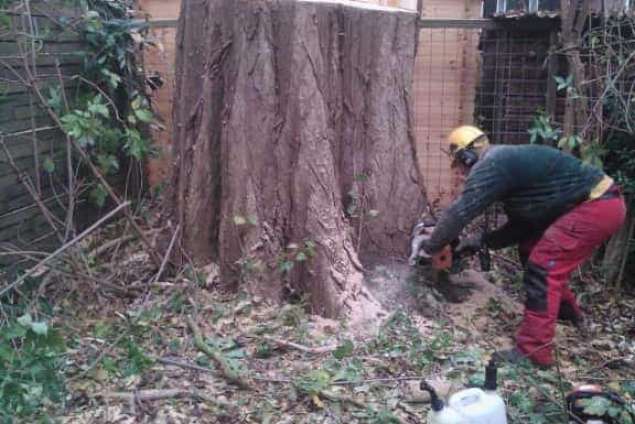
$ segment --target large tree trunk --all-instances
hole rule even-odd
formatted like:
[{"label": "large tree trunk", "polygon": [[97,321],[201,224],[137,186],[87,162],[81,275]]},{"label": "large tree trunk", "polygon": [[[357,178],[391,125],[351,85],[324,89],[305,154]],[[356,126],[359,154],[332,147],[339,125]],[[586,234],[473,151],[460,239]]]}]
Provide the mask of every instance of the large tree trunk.
[{"label": "large tree trunk", "polygon": [[365,296],[357,247],[367,255],[407,255],[409,231],[425,204],[415,164],[410,95],[417,30],[415,13],[363,6],[355,7],[343,2],[272,0],[183,1],[177,39],[177,81],[174,112],[175,119],[173,205],[178,222],[182,224],[182,243],[197,262],[219,261],[223,282],[236,282],[243,279],[267,288],[268,293],[280,298],[286,289],[308,294],[315,312],[334,317],[353,307]]}]

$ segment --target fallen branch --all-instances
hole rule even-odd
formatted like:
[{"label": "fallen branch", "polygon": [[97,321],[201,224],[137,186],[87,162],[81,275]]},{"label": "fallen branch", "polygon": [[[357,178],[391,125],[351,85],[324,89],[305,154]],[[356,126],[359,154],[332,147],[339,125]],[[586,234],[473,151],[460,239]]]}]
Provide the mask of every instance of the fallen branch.
[{"label": "fallen branch", "polygon": [[321,354],[331,352],[337,349],[337,346],[309,347],[292,342],[279,339],[266,335],[261,337],[266,340],[276,344],[282,347],[292,348],[306,353],[317,354]]},{"label": "fallen branch", "polygon": [[176,398],[186,396],[191,396],[192,392],[182,389],[149,389],[147,390],[142,390],[134,392],[110,392],[102,393],[100,397],[111,399],[116,399],[130,401],[147,401],[164,399],[169,398]]},{"label": "fallen branch", "polygon": [[149,357],[157,362],[164,364],[192,370],[207,373],[213,374],[217,373],[214,370],[196,365],[167,358],[155,357]]},{"label": "fallen branch", "polygon": [[122,209],[126,208],[130,203],[126,201],[118,206],[100,219],[73,239],[66,243],[55,251],[39,262],[11,284],[0,290],[0,298],[9,291],[17,287],[25,281],[29,277],[34,274],[43,266],[76,244],[112,217]]},{"label": "fallen branch", "polygon": [[157,282],[161,277],[164,271],[167,264],[175,243],[178,237],[181,228],[179,223],[174,233],[165,254],[158,271],[154,278],[153,277],[152,283]]},{"label": "fallen branch", "polygon": [[320,397],[333,401],[337,401],[351,404],[359,408],[365,410],[369,407],[364,403],[350,396],[336,393],[325,390],[321,390],[319,393]]},{"label": "fallen branch", "polygon": [[146,401],[181,398],[187,397],[204,401],[222,409],[233,411],[232,416],[236,416],[237,413],[236,406],[228,402],[220,400],[217,396],[211,396],[197,390],[175,389],[149,389],[132,392],[106,392],[99,395],[106,401],[111,399],[127,401],[132,405],[139,402]]},{"label": "fallen branch", "polygon": [[100,246],[96,247],[95,249],[88,253],[88,256],[91,257],[97,258],[112,248],[113,248],[120,244],[126,243],[132,240],[137,236],[133,235],[126,235],[109,241]]},{"label": "fallen branch", "polygon": [[248,379],[239,372],[233,369],[221,353],[207,344],[202,337],[201,330],[192,318],[188,316],[187,321],[188,325],[193,334],[195,346],[213,360],[225,378],[230,382],[246,390],[252,390],[254,389]]},{"label": "fallen branch", "polygon": [[[370,409],[367,404],[356,399],[351,396],[332,392],[326,390],[322,390],[319,392],[319,396],[325,399],[345,403],[349,403],[354,406],[361,409],[366,410]],[[395,419],[396,418],[400,424],[407,424],[407,422],[400,418],[395,415]]]}]

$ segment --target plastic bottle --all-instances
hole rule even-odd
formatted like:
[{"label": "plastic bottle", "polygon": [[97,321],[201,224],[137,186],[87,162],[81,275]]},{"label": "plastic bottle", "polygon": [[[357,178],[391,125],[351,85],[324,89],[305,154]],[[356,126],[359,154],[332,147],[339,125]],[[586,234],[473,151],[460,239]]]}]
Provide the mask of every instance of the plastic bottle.
[{"label": "plastic bottle", "polygon": [[495,362],[491,361],[486,368],[486,375],[484,389],[472,388],[460,391],[451,396],[447,406],[438,397],[435,391],[426,381],[421,381],[421,389],[429,392],[431,397],[431,410],[428,415],[428,424],[507,424],[506,411],[503,399],[496,393],[497,383],[497,368]]},{"label": "plastic bottle", "polygon": [[427,420],[428,424],[469,424],[460,414],[453,409],[445,406],[443,401],[438,396],[434,389],[426,382],[422,380],[421,385],[421,389],[429,392],[431,401],[431,409],[428,415]]},{"label": "plastic bottle", "polygon": [[497,385],[497,367],[494,361],[490,361],[486,368],[486,374],[484,390],[473,388],[464,390],[452,395],[449,401],[449,407],[458,412],[460,416],[465,417],[468,424],[507,424],[506,409],[503,399],[496,393]]}]

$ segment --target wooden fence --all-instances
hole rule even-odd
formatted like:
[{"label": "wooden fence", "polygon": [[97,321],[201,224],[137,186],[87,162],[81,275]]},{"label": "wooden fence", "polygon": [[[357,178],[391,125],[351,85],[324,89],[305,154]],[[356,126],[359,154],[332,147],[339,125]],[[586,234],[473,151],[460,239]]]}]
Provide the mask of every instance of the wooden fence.
[{"label": "wooden fence", "polygon": [[[61,84],[65,77],[80,73],[83,60],[82,51],[84,46],[78,34],[68,30],[68,23],[80,16],[81,11],[64,1],[46,2],[34,0],[28,3],[30,10],[15,9],[0,12],[0,115],[0,245],[4,252],[13,249],[19,249],[52,239],[51,221],[60,223],[63,219],[66,200],[66,156],[68,147],[63,132],[56,128],[34,93],[28,87],[31,80],[36,80],[47,96],[55,96],[55,89],[63,85],[68,92],[75,87],[69,82]],[[42,203],[54,213],[48,216],[42,212]]]}]

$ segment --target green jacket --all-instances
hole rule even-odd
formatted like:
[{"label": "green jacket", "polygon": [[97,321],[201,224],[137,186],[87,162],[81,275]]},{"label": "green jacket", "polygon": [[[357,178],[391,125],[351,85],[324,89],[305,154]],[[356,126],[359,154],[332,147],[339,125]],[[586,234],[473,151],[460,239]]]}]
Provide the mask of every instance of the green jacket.
[{"label": "green jacket", "polygon": [[484,240],[488,247],[495,249],[505,247],[542,232],[556,219],[588,198],[590,191],[605,175],[600,169],[584,163],[573,156],[550,147],[537,145],[499,145],[490,147],[470,171],[465,183],[463,193],[442,215],[425,247],[426,252],[435,253],[457,238],[464,227],[495,202],[502,202],[508,221],[503,227],[486,235]]}]

